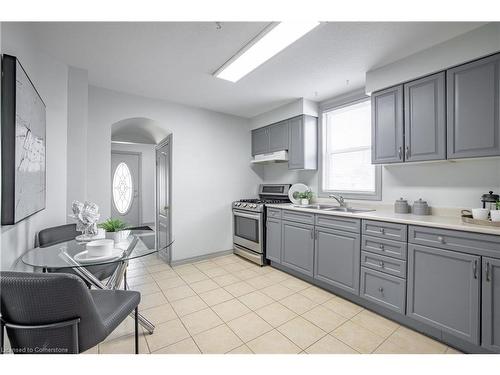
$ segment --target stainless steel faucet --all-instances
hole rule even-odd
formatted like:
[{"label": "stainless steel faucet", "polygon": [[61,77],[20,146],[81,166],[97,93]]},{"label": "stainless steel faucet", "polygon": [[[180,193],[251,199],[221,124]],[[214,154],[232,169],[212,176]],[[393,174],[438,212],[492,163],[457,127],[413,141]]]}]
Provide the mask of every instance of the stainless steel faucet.
[{"label": "stainless steel faucet", "polygon": [[344,199],[341,195],[330,194],[329,197],[334,199],[339,203],[340,207],[344,208],[348,206],[347,205]]}]

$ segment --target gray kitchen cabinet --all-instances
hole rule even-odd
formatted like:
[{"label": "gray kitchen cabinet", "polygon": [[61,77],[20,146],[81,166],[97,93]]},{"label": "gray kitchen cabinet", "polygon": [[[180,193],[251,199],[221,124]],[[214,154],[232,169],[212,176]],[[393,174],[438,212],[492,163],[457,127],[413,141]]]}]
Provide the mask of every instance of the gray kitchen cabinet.
[{"label": "gray kitchen cabinet", "polygon": [[447,70],[447,152],[448,158],[458,158],[496,156],[500,155],[500,124],[499,120],[500,100],[500,53],[492,56],[485,58]]},{"label": "gray kitchen cabinet", "polygon": [[500,259],[489,258],[483,257],[482,262],[483,277],[482,286],[482,346],[495,352],[500,353]]},{"label": "gray kitchen cabinet", "polygon": [[252,156],[260,154],[269,153],[269,138],[268,127],[252,130]]},{"label": "gray kitchen cabinet", "polygon": [[317,169],[317,119],[311,116],[303,115],[289,119],[289,130],[288,169],[315,170]]},{"label": "gray kitchen cabinet", "polygon": [[287,120],[272,125],[268,127],[269,129],[269,152],[273,152],[277,151],[288,150],[289,146],[289,137],[288,133],[289,129],[289,121]]},{"label": "gray kitchen cabinet", "polygon": [[281,263],[282,226],[281,220],[277,219],[273,219],[268,217],[266,224],[266,258],[274,262]]},{"label": "gray kitchen cabinet", "polygon": [[372,94],[371,100],[372,114],[372,164],[396,163],[400,163],[404,161],[403,150],[404,143],[403,122],[403,86],[399,85]]},{"label": "gray kitchen cabinet", "polygon": [[407,307],[407,315],[416,320],[432,326],[457,337],[477,345],[479,344],[480,306],[480,257],[462,253],[417,245],[409,244],[408,249]]},{"label": "gray kitchen cabinet", "polygon": [[313,277],[314,240],[314,226],[312,225],[298,223],[285,221],[282,221],[282,255],[281,264],[309,276]]},{"label": "gray kitchen cabinet", "polygon": [[440,160],[446,159],[446,145],[445,80],[445,73],[441,72],[436,74],[413,81],[404,85],[404,138],[405,142],[404,155],[404,161],[417,161]]},{"label": "gray kitchen cabinet", "polygon": [[355,294],[359,294],[360,250],[360,235],[356,233],[316,227],[315,234],[315,252],[314,256],[315,260],[314,274],[314,278],[336,287],[341,288]]}]

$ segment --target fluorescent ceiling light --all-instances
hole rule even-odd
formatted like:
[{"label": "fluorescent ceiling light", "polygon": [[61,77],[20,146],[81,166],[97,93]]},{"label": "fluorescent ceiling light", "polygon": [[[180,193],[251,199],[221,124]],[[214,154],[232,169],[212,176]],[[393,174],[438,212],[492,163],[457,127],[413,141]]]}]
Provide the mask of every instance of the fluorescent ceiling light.
[{"label": "fluorescent ceiling light", "polygon": [[219,69],[214,75],[219,78],[233,82],[235,82],[281,51],[319,25],[318,21],[311,21],[307,22],[283,22],[275,24],[268,28]]}]

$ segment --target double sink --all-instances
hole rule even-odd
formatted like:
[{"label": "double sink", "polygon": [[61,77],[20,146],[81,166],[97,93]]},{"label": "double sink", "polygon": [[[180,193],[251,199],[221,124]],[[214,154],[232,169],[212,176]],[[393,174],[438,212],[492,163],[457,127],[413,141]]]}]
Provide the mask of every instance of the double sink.
[{"label": "double sink", "polygon": [[343,207],[327,204],[310,204],[308,205],[294,205],[294,207],[299,208],[315,209],[319,210],[328,211],[342,212],[351,213],[357,213],[374,211],[376,210],[370,209],[359,209],[353,208]]}]

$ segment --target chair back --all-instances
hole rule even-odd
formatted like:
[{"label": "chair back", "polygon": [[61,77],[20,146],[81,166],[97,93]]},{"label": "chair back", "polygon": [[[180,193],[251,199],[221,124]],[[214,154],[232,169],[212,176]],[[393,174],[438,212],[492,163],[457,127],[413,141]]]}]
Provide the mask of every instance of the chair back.
[{"label": "chair back", "polygon": [[[3,321],[10,324],[29,326],[52,324],[77,318],[81,319],[78,325],[78,342],[80,351],[86,350],[105,338],[107,334],[103,323],[90,293],[83,281],[75,275],[60,273],[52,273],[0,272],[0,311]],[[44,329],[27,329],[7,328],[7,332],[13,352],[25,353],[48,352],[63,353],[73,350],[73,342],[72,327],[67,326],[58,328]]]},{"label": "chair back", "polygon": [[40,231],[37,236],[35,246],[44,247],[75,239],[80,233],[76,229],[76,224],[66,224],[64,225],[47,228]]}]

